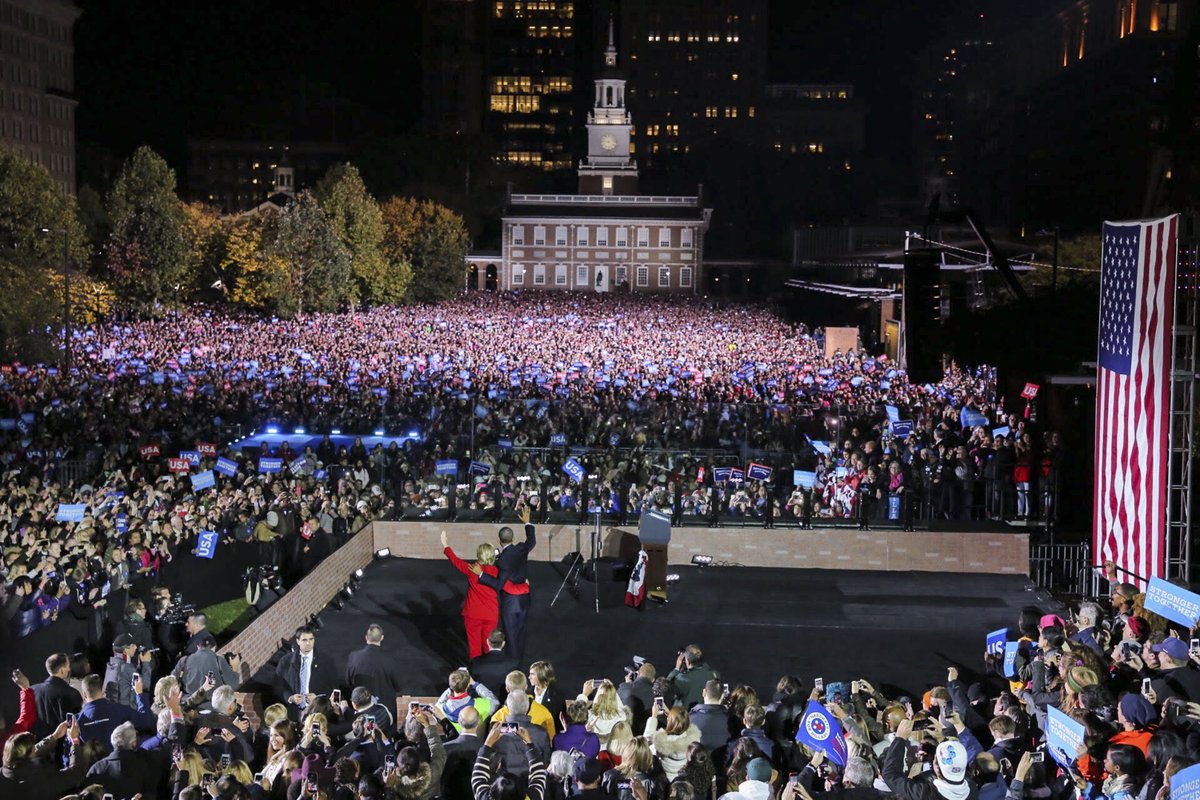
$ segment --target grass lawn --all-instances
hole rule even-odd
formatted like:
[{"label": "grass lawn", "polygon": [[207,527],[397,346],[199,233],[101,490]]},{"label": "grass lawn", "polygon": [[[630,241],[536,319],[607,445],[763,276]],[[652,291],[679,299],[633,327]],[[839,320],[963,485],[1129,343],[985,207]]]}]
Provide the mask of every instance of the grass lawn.
[{"label": "grass lawn", "polygon": [[251,608],[244,598],[238,598],[205,607],[201,610],[207,617],[207,624],[208,630],[221,640],[226,641],[232,638],[249,624],[251,617],[250,612]]}]

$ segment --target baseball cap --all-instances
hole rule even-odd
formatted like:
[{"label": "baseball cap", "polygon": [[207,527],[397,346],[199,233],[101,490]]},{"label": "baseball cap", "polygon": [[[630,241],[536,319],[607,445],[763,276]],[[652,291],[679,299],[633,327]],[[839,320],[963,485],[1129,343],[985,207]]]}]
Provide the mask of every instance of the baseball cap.
[{"label": "baseball cap", "polygon": [[136,641],[132,635],[128,633],[124,633],[117,636],[113,641],[113,650],[122,650],[136,643]]},{"label": "baseball cap", "polygon": [[965,780],[968,763],[968,755],[965,747],[960,741],[950,740],[940,743],[936,750],[936,760],[940,768],[942,778],[946,781],[952,783],[960,783]]},{"label": "baseball cap", "polygon": [[1054,626],[1056,627],[1065,628],[1065,625],[1063,619],[1057,615],[1051,614],[1046,614],[1040,618],[1039,625],[1040,628],[1044,628]]},{"label": "baseball cap", "polygon": [[1152,651],[1157,653],[1164,652],[1173,659],[1179,661],[1184,661],[1188,659],[1189,655],[1189,648],[1187,643],[1180,639],[1173,637],[1169,637],[1160,644],[1151,646]]},{"label": "baseball cap", "polygon": [[581,784],[591,784],[596,782],[603,776],[604,768],[596,758],[589,757],[577,759],[573,766],[573,775],[576,781]]}]

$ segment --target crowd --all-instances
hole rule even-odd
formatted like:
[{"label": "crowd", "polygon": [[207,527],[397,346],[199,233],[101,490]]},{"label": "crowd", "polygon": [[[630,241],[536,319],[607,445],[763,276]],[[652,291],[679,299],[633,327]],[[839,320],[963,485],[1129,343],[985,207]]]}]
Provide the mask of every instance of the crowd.
[{"label": "crowd", "polygon": [[[888,696],[880,690],[889,676],[846,675],[812,686],[796,675],[783,675],[769,694],[737,681],[736,655],[723,653],[711,660],[698,645],[688,645],[667,665],[636,659],[623,674],[588,680],[577,690],[559,684],[551,661],[519,665],[498,629],[487,638],[486,652],[448,674],[445,686],[428,686],[433,703],[396,704],[402,680],[387,652],[383,626],[372,625],[342,670],[320,648],[315,631],[302,627],[276,670],[273,693],[258,716],[244,711],[201,620],[191,619],[188,660],[152,685],[133,634],[119,636],[103,676],[54,653],[45,661],[46,679],[34,685],[20,671],[14,674],[22,715],[0,733],[3,749],[0,790],[5,798],[326,798],[404,800],[696,800],[1024,800],[1167,800],[1174,775],[1200,761],[1200,646],[1194,634],[1144,610],[1138,588],[1112,578],[1110,603],[1085,602],[1066,617],[1027,606],[1015,622],[1016,657],[1004,661],[989,652],[981,682],[970,682],[955,668],[932,678],[924,695]],[[1048,736],[1050,715],[1061,712],[1083,727],[1082,742],[1069,753]],[[833,738],[812,719],[837,726]]]}]

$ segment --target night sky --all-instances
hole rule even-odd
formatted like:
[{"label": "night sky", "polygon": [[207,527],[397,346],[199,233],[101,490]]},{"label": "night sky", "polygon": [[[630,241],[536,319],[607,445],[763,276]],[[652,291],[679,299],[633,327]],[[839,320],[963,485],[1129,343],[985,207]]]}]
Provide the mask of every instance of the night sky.
[{"label": "night sky", "polygon": [[[220,134],[235,137],[261,132],[247,129],[248,119],[264,117],[262,109],[292,109],[300,96],[319,96],[323,84],[369,110],[374,127],[390,132],[410,131],[419,120],[418,24],[411,0],[365,3],[316,1],[291,4],[261,1],[160,0],[76,0],[83,13],[76,27],[76,80],[81,103],[78,118],[82,179],[87,182],[97,160],[93,144],[121,159],[140,144],[149,144],[181,168],[188,136]],[[869,148],[892,155],[908,127],[913,59],[953,24],[980,11],[1012,17],[1037,3],[1027,0],[843,0],[833,3],[810,0],[771,0],[770,77],[775,80],[850,80],[870,105]]]}]

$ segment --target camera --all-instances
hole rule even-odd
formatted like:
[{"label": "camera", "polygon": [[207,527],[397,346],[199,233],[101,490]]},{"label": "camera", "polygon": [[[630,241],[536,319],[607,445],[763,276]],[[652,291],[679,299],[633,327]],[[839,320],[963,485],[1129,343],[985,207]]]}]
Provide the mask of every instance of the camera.
[{"label": "camera", "polygon": [[519,729],[519,725],[517,723],[509,722],[502,722],[500,725],[500,730],[502,734],[509,735],[516,735]]}]

